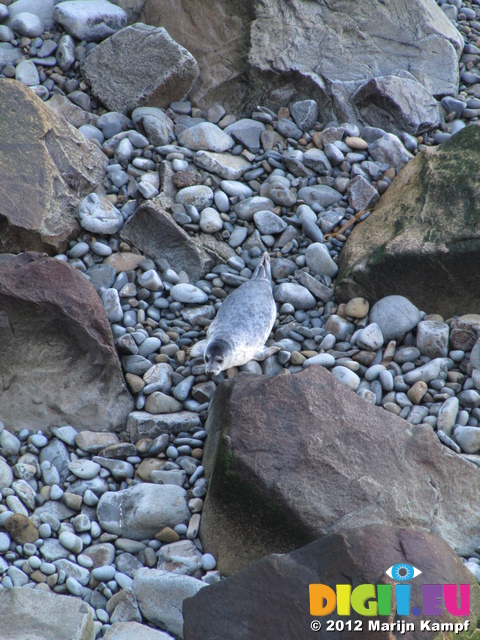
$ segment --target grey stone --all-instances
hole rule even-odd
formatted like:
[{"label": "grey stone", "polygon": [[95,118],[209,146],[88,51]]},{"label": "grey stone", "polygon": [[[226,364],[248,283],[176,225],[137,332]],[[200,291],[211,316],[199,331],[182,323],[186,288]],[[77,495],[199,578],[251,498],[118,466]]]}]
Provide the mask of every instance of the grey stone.
[{"label": "grey stone", "polygon": [[428,91],[413,77],[399,77],[395,75],[386,76],[373,78],[356,93],[353,99],[365,124],[381,127],[386,131],[399,135],[403,132],[418,135],[439,126],[442,120],[438,103]]},{"label": "grey stone", "polygon": [[460,426],[454,430],[454,438],[464,452],[468,454],[474,454],[480,452],[480,427]]},{"label": "grey stone", "polygon": [[335,277],[338,271],[338,267],[331,257],[327,248],[323,244],[316,242],[309,245],[305,253],[306,263],[312,273],[316,275]]},{"label": "grey stone", "polygon": [[190,411],[181,411],[175,414],[157,415],[152,415],[144,411],[134,411],[129,414],[126,430],[134,443],[141,438],[155,438],[164,433],[173,434],[177,434],[182,431],[195,432],[201,428],[201,422],[198,414]]},{"label": "grey stone", "polygon": [[15,15],[15,17],[9,21],[9,26],[17,33],[22,36],[33,38],[43,35],[45,30],[45,26],[41,18],[33,13],[25,12],[20,12]]},{"label": "grey stone", "polygon": [[384,338],[381,330],[377,323],[371,323],[361,330],[357,337],[356,343],[360,348],[375,351],[379,349],[384,344]]},{"label": "grey stone", "polygon": [[155,28],[146,24],[138,23],[120,31],[97,46],[87,58],[82,67],[84,73],[91,85],[93,93],[111,110],[125,113],[142,106],[167,107],[173,100],[179,100],[186,96],[198,76],[198,66],[192,55],[175,41],[164,28]]},{"label": "grey stone", "polygon": [[258,153],[260,149],[260,135],[265,129],[265,125],[258,121],[246,118],[238,120],[225,128],[224,130],[226,134],[230,135],[235,141],[241,144],[253,153]]},{"label": "grey stone", "polygon": [[444,357],[448,356],[449,346],[449,335],[450,329],[448,324],[432,320],[426,320],[418,323],[416,337],[416,345],[422,354],[432,359]]},{"label": "grey stone", "polygon": [[192,150],[200,150],[211,151],[219,153],[224,152],[230,149],[234,146],[234,140],[217,126],[212,123],[206,122],[202,122],[186,129],[177,137],[181,144]]},{"label": "grey stone", "polygon": [[386,341],[395,340],[399,341],[420,322],[421,317],[420,312],[408,299],[402,296],[394,295],[384,297],[373,305],[370,312],[370,321],[378,324]]},{"label": "grey stone", "polygon": [[126,622],[116,622],[109,627],[104,636],[104,640],[130,640],[133,638],[142,638],[142,640],[171,640],[171,636],[165,633],[134,621],[128,621]]},{"label": "grey stone", "polygon": [[256,211],[253,217],[257,228],[262,235],[275,235],[285,230],[287,226],[287,224],[282,218],[271,211],[267,210]]},{"label": "grey stone", "polygon": [[176,203],[186,205],[191,205],[200,211],[209,206],[213,203],[213,192],[211,188],[205,185],[194,185],[196,186],[186,187],[178,191],[176,198]]},{"label": "grey stone", "polygon": [[423,365],[410,371],[403,376],[406,383],[412,385],[419,381],[430,382],[440,377],[445,378],[448,370],[449,358],[437,358]]},{"label": "grey stone", "polygon": [[160,485],[140,484],[118,492],[107,492],[101,498],[97,508],[97,515],[102,528],[111,533],[136,540],[141,540],[152,537],[165,527],[173,527],[186,521],[190,517],[186,502],[186,493],[183,488],[173,485]]},{"label": "grey stone", "polygon": [[311,148],[306,151],[303,155],[303,164],[307,167],[312,169],[320,175],[330,175],[332,171],[332,167],[329,160],[326,155],[324,151],[316,148]]},{"label": "grey stone", "polygon": [[133,589],[143,616],[158,627],[164,629],[178,638],[183,638],[183,625],[182,606],[185,599],[194,595],[201,589],[206,586],[203,582],[189,576],[183,576],[163,571],[151,569],[140,569],[135,575]]},{"label": "grey stone", "polygon": [[127,14],[120,8],[105,0],[71,0],[56,4],[54,11],[54,20],[63,26],[68,33],[80,40],[93,41],[101,41],[127,26]]},{"label": "grey stone", "polygon": [[342,195],[334,189],[326,185],[316,185],[318,186],[306,187],[301,188],[298,193],[298,198],[303,200],[308,205],[317,204],[325,208],[337,202],[342,199]]},{"label": "grey stone", "polygon": [[132,113],[132,120],[137,127],[143,127],[151,143],[157,146],[166,145],[174,140],[174,130],[172,121],[160,108],[152,107],[137,107]]},{"label": "grey stone", "polygon": [[441,406],[437,415],[437,430],[443,431],[446,435],[450,437],[453,431],[453,428],[456,423],[459,410],[459,400],[455,397],[450,397]]},{"label": "grey stone", "polygon": [[[213,265],[213,261],[199,243],[195,241],[173,221],[172,217],[158,204],[154,202],[146,202],[139,207],[132,218],[125,224],[120,233],[121,238],[130,242],[145,254],[153,258],[161,257],[173,264],[180,270],[186,271],[192,281],[196,281],[205,275]],[[209,194],[213,195],[210,188],[206,187]]]},{"label": "grey stone", "polygon": [[80,600],[37,589],[19,588],[2,589],[0,595],[0,614],[4,620],[9,620],[8,627],[12,638],[26,638],[40,637],[52,640],[64,640],[70,638],[77,640],[91,640],[95,637],[94,625],[91,608]]},{"label": "grey stone", "polygon": [[274,295],[275,300],[280,303],[290,303],[298,310],[305,310],[314,308],[317,305],[314,297],[307,288],[299,284],[287,282],[289,283],[282,283],[275,288]]},{"label": "grey stone", "polygon": [[273,201],[270,198],[257,196],[252,196],[241,201],[234,205],[234,210],[240,219],[246,221],[252,221],[255,213],[260,211],[273,209],[274,205]]},{"label": "grey stone", "polygon": [[347,190],[350,206],[357,211],[371,209],[379,200],[380,196],[377,190],[362,176],[355,176],[350,182]]},{"label": "grey stone", "polygon": [[297,198],[293,191],[283,184],[264,182],[260,189],[260,197],[270,199],[274,204],[287,207],[293,206],[296,202]]},{"label": "grey stone", "polygon": [[251,164],[246,159],[241,156],[236,156],[226,153],[217,153],[209,151],[199,150],[194,157],[195,164],[201,168],[216,174],[225,179],[230,180],[237,180],[241,178],[243,174],[251,168]]},{"label": "grey stone", "polygon": [[369,144],[369,152],[375,161],[387,164],[392,167],[398,172],[413,158],[412,154],[406,150],[400,139],[395,135],[391,133],[387,133],[386,135]]},{"label": "grey stone", "polygon": [[298,127],[304,131],[309,131],[317,121],[318,115],[318,104],[313,100],[303,100],[292,103],[289,107],[290,112]]},{"label": "grey stone", "polygon": [[177,575],[194,575],[201,566],[202,555],[191,540],[181,540],[176,542],[168,544],[164,544],[158,554],[158,562],[157,569],[167,571]]},{"label": "grey stone", "polygon": [[85,198],[81,203],[79,209],[79,218],[81,226],[86,230],[95,233],[110,235],[118,232],[123,225],[124,220],[120,211],[105,197],[92,193]]},{"label": "grey stone", "polygon": [[55,4],[54,0],[17,0],[8,6],[9,13],[9,18],[7,22],[9,25],[18,14],[22,12],[27,12],[35,15],[40,18],[46,27],[50,28],[54,26],[53,13]]}]

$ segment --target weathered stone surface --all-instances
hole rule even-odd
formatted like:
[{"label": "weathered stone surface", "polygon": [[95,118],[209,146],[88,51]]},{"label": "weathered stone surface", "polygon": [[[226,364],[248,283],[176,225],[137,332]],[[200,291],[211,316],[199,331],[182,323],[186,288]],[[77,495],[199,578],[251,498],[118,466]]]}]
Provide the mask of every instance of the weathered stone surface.
[{"label": "weathered stone surface", "polygon": [[147,626],[134,621],[130,621],[128,622],[118,622],[112,625],[104,636],[105,640],[132,640],[132,638],[142,638],[142,640],[171,640],[171,636],[161,631],[158,631]]},{"label": "weathered stone surface", "polygon": [[96,126],[98,118],[97,114],[90,113],[85,111],[76,105],[67,98],[58,94],[54,94],[45,104],[49,106],[56,114],[66,119],[73,127],[78,128],[83,125],[88,124]]},{"label": "weathered stone surface", "polygon": [[186,492],[183,488],[173,485],[160,485],[146,483],[130,487],[122,491],[104,493],[101,498],[97,508],[97,515],[102,528],[111,533],[134,540],[142,540],[152,537],[165,527],[173,527],[188,520],[190,514],[186,502]]},{"label": "weathered stone surface", "polygon": [[[295,638],[301,640],[310,640],[313,635],[324,640],[333,636],[345,638],[375,638],[386,640],[401,636],[387,632],[369,632],[367,620],[392,623],[396,619],[394,606],[392,615],[366,618],[352,612],[348,619],[363,621],[361,630],[336,633],[327,630],[324,622],[321,631],[312,634],[311,621],[324,619],[310,614],[308,584],[326,584],[335,590],[337,584],[351,584],[353,589],[361,584],[392,585],[394,581],[384,573],[395,563],[404,563],[420,569],[423,573],[411,582],[411,602],[417,604],[424,602],[422,588],[424,584],[470,584],[470,623],[474,628],[480,613],[480,591],[475,579],[447,544],[436,536],[411,529],[378,525],[335,533],[287,555],[271,555],[226,580],[217,583],[184,601],[184,640],[215,640],[222,637],[231,640],[243,640],[247,637],[270,638]],[[438,637],[437,632],[420,631],[420,619],[432,619],[429,615],[415,616],[411,614],[401,618],[402,622],[415,624],[415,631],[405,633],[402,637],[412,640]],[[442,615],[435,616],[435,622],[455,622],[459,621],[444,610]],[[333,620],[347,620],[334,612],[327,617]],[[441,636],[450,639],[455,637],[453,632]]]},{"label": "weathered stone surface", "polygon": [[480,488],[480,475],[474,467],[443,446],[430,427],[413,426],[382,409],[368,404],[347,389],[322,367],[312,366],[298,374],[268,378],[243,374],[218,386],[206,426],[208,434],[203,461],[210,484],[202,516],[200,534],[205,548],[215,556],[221,574],[229,575],[268,553],[289,551],[325,535],[342,529],[363,527],[372,524],[392,524],[432,531],[444,539],[461,555],[471,552],[479,539],[480,512],[474,508]]},{"label": "weathered stone surface", "polygon": [[394,75],[374,78],[364,85],[354,96],[354,102],[359,111],[361,119],[367,125],[383,128],[386,131],[399,134],[405,131],[415,135],[439,126],[442,120],[438,103],[428,91],[414,78],[399,77]]},{"label": "weathered stone surface", "polygon": [[114,4],[124,10],[127,15],[129,24],[136,22],[140,16],[142,10],[145,4],[145,0],[109,0]]},{"label": "weathered stone surface", "polygon": [[342,0],[333,6],[326,0],[311,2],[297,0],[287,3],[276,0],[239,2],[235,0],[222,0],[213,4],[207,0],[147,0],[144,11],[145,20],[148,24],[161,25],[181,44],[190,50],[200,65],[200,76],[192,92],[193,101],[203,108],[221,101],[226,108],[246,113],[259,104],[275,107],[306,98],[315,100],[318,104],[322,121],[328,120],[335,113],[341,122],[347,120],[346,103],[353,92],[373,77],[389,75],[399,69],[409,70],[432,95],[454,94],[458,87],[458,57],[463,47],[462,39],[443,12],[429,0],[412,0],[406,12],[403,0],[397,0],[379,5],[375,0],[358,3]]},{"label": "weathered stone surface", "polygon": [[23,588],[3,589],[0,594],[0,614],[4,624],[2,634],[6,638],[14,638],[20,640],[31,638],[47,638],[51,640],[94,640],[95,632],[91,608],[80,599],[46,592],[42,590]]},{"label": "weathered stone surface", "polygon": [[102,41],[127,25],[127,14],[118,6],[106,0],[70,0],[65,2],[56,3],[53,16],[55,21],[62,25],[67,32],[80,40],[93,41]]},{"label": "weathered stone surface", "polygon": [[4,256],[0,261],[0,323],[2,339],[0,354],[0,413],[6,426],[11,429],[34,428],[40,424],[45,426],[72,425],[78,430],[90,429],[114,429],[123,426],[134,404],[124,384],[109,324],[101,302],[92,284],[79,272],[66,263],[34,253],[25,253],[19,256]]},{"label": "weathered stone surface", "polygon": [[339,259],[339,273],[336,283],[336,294],[340,302],[356,296],[365,297],[371,302],[390,294],[401,294],[428,313],[436,312],[447,318],[453,314],[480,312],[480,299],[477,294],[476,275],[480,269],[480,186],[476,177],[480,171],[480,128],[470,127],[461,131],[434,152],[419,153],[401,172],[380,200],[373,213],[351,233]]},{"label": "weathered stone surface", "polygon": [[152,200],[141,205],[133,216],[121,230],[120,235],[126,241],[131,243],[152,259],[161,257],[169,261],[178,270],[186,270],[192,282],[198,280],[213,266],[213,262],[203,247],[188,235],[159,204]]},{"label": "weathered stone surface", "polygon": [[94,95],[102,101],[108,109],[125,113],[142,106],[166,107],[172,102],[185,97],[198,75],[198,66],[194,58],[188,51],[173,40],[164,28],[155,28],[145,24],[137,23],[120,31],[97,46],[87,58],[82,67],[84,73],[92,88]]},{"label": "weathered stone surface", "polygon": [[21,83],[3,78],[0,82],[0,107],[3,115],[0,121],[0,217],[1,221],[0,252],[42,251],[52,254],[64,251],[69,240],[77,236],[80,230],[76,217],[77,206],[82,198],[102,185],[107,159],[102,152],[62,118],[53,113],[30,89]]}]

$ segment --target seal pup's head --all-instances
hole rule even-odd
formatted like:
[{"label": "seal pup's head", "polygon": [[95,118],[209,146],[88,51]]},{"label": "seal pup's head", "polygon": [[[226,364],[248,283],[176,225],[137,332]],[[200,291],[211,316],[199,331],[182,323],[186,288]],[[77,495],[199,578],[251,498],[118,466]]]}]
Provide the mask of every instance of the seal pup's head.
[{"label": "seal pup's head", "polygon": [[217,376],[222,370],[229,368],[229,363],[231,356],[231,347],[228,342],[220,338],[216,338],[207,344],[204,355],[206,373],[210,373]]}]

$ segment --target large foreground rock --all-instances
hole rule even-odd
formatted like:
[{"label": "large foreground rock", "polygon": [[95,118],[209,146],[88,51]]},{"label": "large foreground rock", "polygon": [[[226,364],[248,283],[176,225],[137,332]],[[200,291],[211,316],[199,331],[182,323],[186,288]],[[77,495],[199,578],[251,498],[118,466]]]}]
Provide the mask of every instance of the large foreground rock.
[{"label": "large foreground rock", "polygon": [[45,592],[37,589],[19,588],[3,589],[0,593],[0,613],[2,625],[1,637],[7,640],[47,639],[52,640],[94,640],[95,632],[91,608],[80,599]]},{"label": "large foreground rock", "polygon": [[428,313],[436,312],[448,317],[452,314],[480,311],[477,276],[480,269],[480,184],[477,177],[480,171],[480,127],[467,127],[435,151],[420,153],[403,169],[380,200],[373,213],[352,232],[340,256],[336,290],[337,298],[343,302],[360,295],[372,302],[390,294],[401,294]]},{"label": "large foreground rock", "polygon": [[480,508],[478,504],[480,477],[478,469],[441,445],[436,435],[429,427],[414,426],[382,409],[366,403],[320,366],[312,366],[298,374],[269,378],[244,373],[218,386],[206,426],[209,433],[203,461],[210,484],[203,512],[200,533],[204,548],[215,555],[221,573],[229,575],[271,552],[288,552],[329,533],[378,523],[418,528],[437,533],[461,555],[471,553],[480,540]]},{"label": "large foreground rock", "polygon": [[[471,628],[475,628],[480,612],[480,590],[476,580],[446,543],[437,537],[410,529],[380,526],[371,526],[363,529],[349,530],[330,535],[288,555],[271,555],[232,577],[209,587],[184,602],[184,640],[230,640],[292,638],[302,640],[336,638],[352,640],[356,638],[390,640],[394,637],[404,637],[412,640],[438,637],[437,632],[420,631],[420,620],[425,618],[437,622],[459,622],[445,611],[441,616],[402,616],[398,620],[415,623],[415,631],[401,636],[390,632],[373,632],[368,630],[368,620],[379,620],[383,623],[391,623],[396,620],[394,604],[392,615],[367,618],[354,613],[347,618],[338,616],[336,611],[324,618],[310,615],[309,584],[326,584],[335,590],[337,584],[351,584],[353,589],[361,584],[390,585],[395,582],[384,573],[395,563],[405,563],[421,570],[422,574],[411,581],[411,607],[422,605],[422,584],[466,584],[470,586]],[[337,632],[327,631],[325,619],[360,620],[361,630]],[[310,625],[313,620],[322,620],[323,629],[314,635]],[[456,637],[453,632],[441,636],[444,640]]]},{"label": "large foreground rock", "polygon": [[184,270],[189,276],[191,281],[195,281],[201,278],[213,265],[213,261],[200,244],[193,239],[175,222],[170,214],[154,201],[148,201],[139,207],[134,215],[121,231],[120,235],[123,239],[132,244],[153,259],[164,258],[177,270]]},{"label": "large foreground rock", "polygon": [[280,0],[250,1],[223,0],[212,4],[209,0],[147,0],[144,9],[146,23],[164,26],[172,37],[191,52],[200,65],[200,77],[192,93],[193,101],[203,108],[219,101],[230,110],[251,111],[259,104],[284,105],[297,93],[297,98],[313,98],[319,102],[321,121],[327,121],[334,112],[340,120],[345,120],[345,97],[373,77],[389,75],[399,69],[408,70],[433,95],[453,94],[458,88],[458,57],[463,47],[461,36],[438,6],[430,0],[411,0],[406,11],[403,0],[393,0],[380,4],[375,0],[356,2],[341,0],[332,4],[326,0],[311,2],[296,0],[286,3]]},{"label": "large foreground rock", "polygon": [[52,111],[26,86],[14,80],[2,79],[0,83],[0,107],[2,114],[0,121],[0,252],[43,251],[52,254],[64,251],[69,240],[77,236],[80,230],[76,217],[77,206],[83,197],[101,186],[107,162],[106,156],[80,133]]},{"label": "large foreground rock", "polygon": [[97,46],[87,58],[82,68],[95,96],[101,100],[109,110],[125,113],[142,106],[167,107],[171,102],[183,99],[187,95],[199,73],[198,66],[192,55],[171,38],[164,28],[156,28],[139,23],[120,31]]},{"label": "large foreground rock", "polygon": [[107,430],[122,428],[134,404],[125,386],[105,310],[92,284],[80,273],[69,265],[54,259],[31,253],[26,253],[19,256],[3,256],[0,260],[0,330],[2,345],[0,352],[0,417],[9,429],[38,428],[39,423],[44,426],[72,425],[78,430]]}]

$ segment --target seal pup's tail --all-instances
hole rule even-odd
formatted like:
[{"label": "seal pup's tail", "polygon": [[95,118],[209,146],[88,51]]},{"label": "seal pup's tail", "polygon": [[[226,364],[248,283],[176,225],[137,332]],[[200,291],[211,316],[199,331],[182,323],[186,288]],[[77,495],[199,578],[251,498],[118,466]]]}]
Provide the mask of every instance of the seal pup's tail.
[{"label": "seal pup's tail", "polygon": [[272,283],[271,274],[271,270],[270,259],[269,255],[266,251],[263,256],[261,261],[256,268],[252,277],[252,279],[258,278],[267,280],[270,284]]}]

